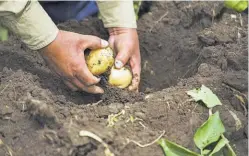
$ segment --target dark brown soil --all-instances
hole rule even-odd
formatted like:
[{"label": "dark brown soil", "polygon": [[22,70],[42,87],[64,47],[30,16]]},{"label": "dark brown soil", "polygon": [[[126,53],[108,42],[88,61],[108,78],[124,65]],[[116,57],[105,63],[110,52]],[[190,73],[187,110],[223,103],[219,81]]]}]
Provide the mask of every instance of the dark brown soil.
[{"label": "dark brown soil", "polygon": [[[196,130],[208,117],[208,110],[202,106],[190,101],[186,91],[203,84],[212,89],[219,97],[223,105],[216,108],[219,112],[226,129],[225,135],[230,141],[238,156],[246,156],[248,148],[248,130],[247,125],[248,95],[248,16],[244,14],[239,14],[224,8],[222,2],[153,2],[149,12],[142,15],[138,22],[138,28],[142,58],[142,79],[140,87],[141,93],[135,93],[113,88],[107,88],[105,95],[97,96],[80,92],[72,92],[58,79],[52,75],[37,52],[31,52],[13,35],[7,43],[0,43],[0,139],[12,150],[13,156],[99,156],[103,156],[103,147],[93,140],[85,137],[79,137],[79,130],[87,130],[96,134],[109,144],[112,151],[118,156],[164,156],[161,148],[156,144],[142,148],[126,140],[131,139],[145,144],[154,140],[165,130],[164,137],[194,151],[199,151],[193,142],[193,136]],[[108,38],[107,33],[99,19],[89,19],[81,22],[69,21],[59,25],[61,29]],[[114,127],[107,127],[107,119],[110,114],[118,113],[123,110],[125,111]],[[235,120],[230,112],[235,113],[242,123],[241,127],[236,126]],[[4,145],[0,145],[0,156],[9,155]],[[140,119],[133,122],[127,122],[131,115]],[[244,103],[235,96],[238,95],[244,99]]]}]

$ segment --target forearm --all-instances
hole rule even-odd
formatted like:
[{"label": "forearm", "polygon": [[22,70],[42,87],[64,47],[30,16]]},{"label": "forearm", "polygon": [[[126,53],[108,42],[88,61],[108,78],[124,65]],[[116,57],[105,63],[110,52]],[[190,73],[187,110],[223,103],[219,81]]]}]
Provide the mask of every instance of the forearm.
[{"label": "forearm", "polygon": [[129,28],[136,28],[137,26],[136,22],[136,18],[133,6],[133,1],[97,1],[102,21],[103,21],[105,27],[108,28],[116,27]]},{"label": "forearm", "polygon": [[37,1],[31,0],[33,1],[27,1],[24,0],[20,1],[4,1],[0,2],[0,23],[16,34],[30,49],[35,50],[41,49],[51,43],[56,37],[58,33],[58,29],[57,27],[50,18]]}]

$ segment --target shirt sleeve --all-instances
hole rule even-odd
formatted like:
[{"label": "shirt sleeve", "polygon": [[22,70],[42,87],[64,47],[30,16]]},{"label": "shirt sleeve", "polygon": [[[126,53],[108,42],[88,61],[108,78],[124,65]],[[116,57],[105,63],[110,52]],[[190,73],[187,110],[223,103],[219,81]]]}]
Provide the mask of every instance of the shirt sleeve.
[{"label": "shirt sleeve", "polygon": [[51,43],[56,37],[59,31],[57,27],[48,15],[41,6],[38,1],[30,0],[23,0],[19,1],[1,1],[0,4],[0,23],[18,36],[20,37],[20,38],[30,49],[35,50],[41,49]]},{"label": "shirt sleeve", "polygon": [[133,28],[137,28],[136,18],[133,5],[133,1],[129,0],[119,1],[121,0],[117,0],[115,1],[97,1],[97,4],[99,9],[100,15],[105,27],[107,28],[114,27],[120,27]]}]

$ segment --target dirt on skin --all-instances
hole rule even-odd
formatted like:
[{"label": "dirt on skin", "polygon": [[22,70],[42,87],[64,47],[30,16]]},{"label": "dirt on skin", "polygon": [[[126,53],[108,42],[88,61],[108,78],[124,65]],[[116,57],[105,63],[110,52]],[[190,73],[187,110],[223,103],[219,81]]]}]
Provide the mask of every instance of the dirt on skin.
[{"label": "dirt on skin", "polygon": [[[161,135],[166,138],[192,150],[199,152],[193,141],[193,136],[196,130],[208,117],[208,110],[203,106],[191,101],[186,92],[203,84],[212,89],[214,93],[218,95],[223,105],[216,107],[213,111],[218,110],[226,130],[225,134],[238,156],[248,155],[248,134],[247,121],[248,103],[247,99],[248,89],[248,28],[248,14],[239,14],[224,8],[222,2],[153,2],[149,13],[144,13],[138,21],[138,28],[142,61],[141,93],[136,94],[118,89],[108,89],[104,95],[97,96],[81,92],[72,92],[57,78],[53,76],[37,52],[31,52],[13,35],[8,42],[0,43],[0,139],[4,142],[0,146],[0,155],[27,156],[104,156],[104,147],[93,139],[79,136],[79,130],[87,130],[96,134],[100,137],[109,145],[112,152],[119,156],[162,156],[163,152],[160,147],[156,144],[143,148],[136,145],[132,140],[145,144],[151,142]],[[87,34],[96,35],[107,39],[108,35],[101,22],[97,19],[90,19],[79,22],[71,21],[58,25],[62,29]],[[107,127],[108,115],[123,112],[113,127]],[[241,123],[236,122],[231,112],[235,113]],[[135,120],[131,123],[130,116],[134,116]]]}]

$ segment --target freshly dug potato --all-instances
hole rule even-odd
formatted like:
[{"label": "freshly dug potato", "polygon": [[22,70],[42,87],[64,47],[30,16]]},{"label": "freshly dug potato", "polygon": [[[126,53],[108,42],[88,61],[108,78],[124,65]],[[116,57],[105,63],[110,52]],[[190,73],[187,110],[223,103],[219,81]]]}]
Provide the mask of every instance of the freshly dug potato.
[{"label": "freshly dug potato", "polygon": [[93,75],[100,75],[106,73],[108,76],[108,83],[112,86],[114,86],[120,88],[126,88],[131,83],[132,79],[132,74],[130,70],[126,67],[124,67],[120,69],[115,68],[114,65],[114,54],[113,50],[109,47],[107,48],[99,49],[90,51],[89,55],[86,56],[86,63],[90,71]]},{"label": "freshly dug potato", "polygon": [[110,73],[110,74],[108,78],[108,83],[113,86],[120,88],[124,88],[128,87],[132,80],[132,74],[130,70],[126,67],[124,67],[120,69],[118,69],[114,67],[112,67]]},{"label": "freshly dug potato", "polygon": [[86,63],[90,71],[93,75],[100,75],[104,73],[113,66],[114,62],[114,53],[110,47],[106,47],[108,48],[99,49],[90,51],[89,55],[87,56],[86,57]]}]

